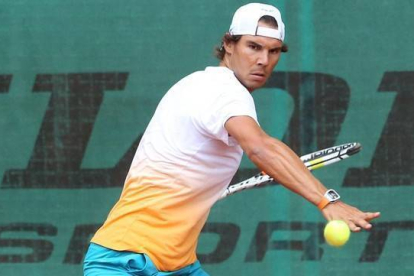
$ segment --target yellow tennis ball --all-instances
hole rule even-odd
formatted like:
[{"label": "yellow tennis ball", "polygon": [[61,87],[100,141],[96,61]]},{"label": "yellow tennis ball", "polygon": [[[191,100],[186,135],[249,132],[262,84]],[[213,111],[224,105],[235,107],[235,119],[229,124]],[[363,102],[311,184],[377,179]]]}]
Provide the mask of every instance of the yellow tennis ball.
[{"label": "yellow tennis ball", "polygon": [[350,230],[348,226],[344,221],[340,220],[333,220],[329,222],[328,222],[324,230],[324,236],[327,243],[332,246],[336,247],[340,247],[344,245],[348,240],[350,236]]}]

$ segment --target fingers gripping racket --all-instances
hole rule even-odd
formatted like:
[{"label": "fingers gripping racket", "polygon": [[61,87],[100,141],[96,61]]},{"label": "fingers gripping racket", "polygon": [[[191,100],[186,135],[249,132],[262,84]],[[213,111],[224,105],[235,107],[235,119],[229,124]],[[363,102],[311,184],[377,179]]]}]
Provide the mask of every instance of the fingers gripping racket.
[{"label": "fingers gripping racket", "polygon": [[[351,156],[357,153],[361,150],[361,144],[354,142],[331,147],[307,154],[299,158],[304,162],[304,164],[310,171],[338,162]],[[230,195],[243,190],[252,188],[264,185],[273,181],[273,178],[263,172],[262,172],[248,179],[241,182],[230,185],[227,188],[222,194],[220,199],[224,198]]]}]

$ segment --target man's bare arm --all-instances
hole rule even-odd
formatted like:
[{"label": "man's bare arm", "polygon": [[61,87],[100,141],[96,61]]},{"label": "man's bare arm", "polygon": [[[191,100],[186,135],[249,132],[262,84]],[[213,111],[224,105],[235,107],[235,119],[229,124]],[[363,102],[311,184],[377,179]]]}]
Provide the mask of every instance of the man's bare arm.
[{"label": "man's bare arm", "polygon": [[[253,119],[247,116],[237,116],[231,118],[226,122],[225,127],[231,136],[236,139],[250,160],[260,169],[272,177],[279,183],[287,188],[303,197],[316,206],[322,198],[327,188],[317,179],[312,175],[299,158],[289,147],[282,142],[267,135]],[[372,226],[369,221],[379,216],[379,212],[373,213],[362,212],[356,208],[348,205],[342,202],[338,202],[334,204],[330,204],[321,211],[327,220],[340,219],[346,221],[350,227],[352,231],[360,231],[361,227],[369,230]]]}]

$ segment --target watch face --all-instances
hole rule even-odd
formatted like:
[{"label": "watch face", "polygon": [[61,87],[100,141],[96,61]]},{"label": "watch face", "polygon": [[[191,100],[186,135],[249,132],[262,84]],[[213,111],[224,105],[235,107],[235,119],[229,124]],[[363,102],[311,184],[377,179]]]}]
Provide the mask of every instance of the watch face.
[{"label": "watch face", "polygon": [[326,193],[326,197],[331,201],[335,201],[339,199],[340,197],[338,193],[334,190],[330,189],[332,190],[328,190]]}]

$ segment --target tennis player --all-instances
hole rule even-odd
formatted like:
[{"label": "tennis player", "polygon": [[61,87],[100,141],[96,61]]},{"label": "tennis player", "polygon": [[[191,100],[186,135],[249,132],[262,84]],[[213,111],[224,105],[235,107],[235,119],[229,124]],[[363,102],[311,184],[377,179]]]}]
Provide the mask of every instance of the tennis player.
[{"label": "tennis player", "polygon": [[269,5],[255,3],[240,7],[235,13],[228,33],[224,34],[222,46],[216,50],[221,63],[216,67],[208,67],[203,71],[196,72],[182,79],[169,90],[159,104],[143,136],[128,173],[120,199],[113,208],[104,224],[93,237],[84,262],[84,275],[189,275],[193,276],[208,275],[201,267],[196,255],[197,240],[211,208],[225,190],[238,168],[244,151],[254,164],[287,188],[300,195],[319,208],[326,220],[339,219],[347,222],[353,232],[371,228],[370,220],[378,217],[379,213],[363,212],[340,201],[336,192],[325,187],[309,172],[295,153],[282,142],[268,136],[259,126],[251,92],[263,86],[279,61],[282,52],[288,50],[284,43],[285,27],[278,9]]}]

